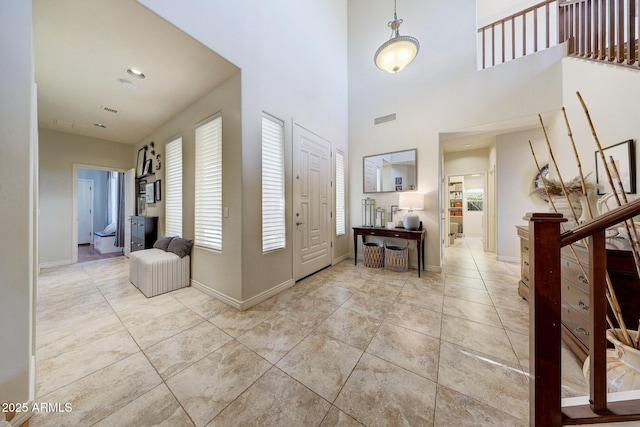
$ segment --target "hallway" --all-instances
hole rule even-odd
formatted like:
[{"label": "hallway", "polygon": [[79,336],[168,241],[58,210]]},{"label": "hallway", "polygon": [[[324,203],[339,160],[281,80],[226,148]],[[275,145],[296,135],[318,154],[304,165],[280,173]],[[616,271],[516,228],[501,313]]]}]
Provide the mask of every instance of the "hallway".
[{"label": "hallway", "polygon": [[[242,313],[191,287],[147,299],[128,282],[128,258],[120,257],[42,271],[39,282],[40,292],[37,314],[37,402],[71,402],[73,410],[67,413],[36,414],[31,426],[150,425],[183,426],[271,425],[278,426],[386,425],[441,426],[528,426],[528,304],[517,295],[518,265],[495,261],[495,255],[483,252],[480,239],[461,238],[446,250],[444,273],[425,272],[419,279],[414,269],[404,273],[369,268],[346,261],[299,282],[290,289]],[[563,350],[563,396],[585,395],[588,391],[580,368],[569,353]]]}]

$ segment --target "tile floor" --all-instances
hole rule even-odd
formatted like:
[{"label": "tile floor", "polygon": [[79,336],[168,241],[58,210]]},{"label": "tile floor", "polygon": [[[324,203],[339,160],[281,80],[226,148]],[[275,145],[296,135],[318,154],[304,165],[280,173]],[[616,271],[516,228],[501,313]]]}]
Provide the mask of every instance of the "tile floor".
[{"label": "tile floor", "polygon": [[[128,261],[124,256],[43,271],[39,280],[39,299],[37,309],[37,402],[72,403],[72,412],[36,414],[30,426],[304,426],[524,426],[528,425],[528,306],[516,293],[519,265],[495,261],[494,255],[484,253],[479,240],[459,239],[445,253],[444,273],[395,273],[343,262],[298,283],[294,287],[242,313],[191,287],[148,299],[128,282]],[[569,353],[564,352],[564,396],[586,395],[587,391],[580,369]]]}]

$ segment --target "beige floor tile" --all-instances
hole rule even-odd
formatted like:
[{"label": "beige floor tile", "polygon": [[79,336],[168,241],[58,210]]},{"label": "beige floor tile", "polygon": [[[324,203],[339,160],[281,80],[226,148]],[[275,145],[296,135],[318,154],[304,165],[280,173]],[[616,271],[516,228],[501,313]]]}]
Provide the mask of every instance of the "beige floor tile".
[{"label": "beige floor tile", "polygon": [[259,307],[253,307],[244,311],[240,311],[232,307],[227,307],[226,309],[208,320],[225,332],[233,337],[236,337],[242,334],[268,319],[274,316],[275,312],[260,309]]},{"label": "beige floor tile", "polygon": [[166,313],[162,316],[154,317],[149,320],[128,329],[130,333],[140,347],[140,348],[145,349],[164,340],[190,328],[202,322],[204,319],[199,315],[187,308],[178,305],[175,310]]},{"label": "beige floor tile", "polygon": [[454,297],[444,296],[444,303],[443,314],[454,317],[461,318],[497,327],[502,327],[501,321],[495,308],[491,305],[482,304],[463,300]]},{"label": "beige floor tile", "polygon": [[529,306],[527,301],[520,297],[517,292],[517,288],[514,287],[511,292],[507,293],[497,292],[491,292],[491,298],[494,306],[498,308],[504,308],[519,311],[527,311]]},{"label": "beige floor tile", "polygon": [[178,334],[145,349],[144,352],[163,379],[166,379],[185,369],[204,357],[215,351],[232,340],[233,338],[205,320],[201,323]]},{"label": "beige floor tile", "polygon": [[363,425],[339,409],[334,406],[333,405],[320,425],[320,427],[360,427]]},{"label": "beige floor tile", "polygon": [[437,381],[439,350],[440,341],[436,338],[431,337],[400,327],[389,324],[384,322],[367,348],[366,352],[410,371],[435,382]]},{"label": "beige floor tile", "polygon": [[309,295],[315,298],[321,299],[338,306],[342,305],[346,301],[347,301],[356,290],[353,290],[336,285],[328,284],[324,284],[324,285],[309,293]]},{"label": "beige floor tile", "polygon": [[233,341],[218,350],[195,363],[188,368],[170,378],[166,382],[172,392],[197,426],[204,426],[210,421],[221,411],[232,402],[271,367],[269,363],[239,343]]},{"label": "beige floor tile", "polygon": [[436,338],[440,338],[441,328],[442,314],[438,312],[412,305],[395,302],[391,308],[385,320],[388,323],[418,332]]},{"label": "beige floor tile", "polygon": [[445,280],[445,285],[453,285],[457,286],[470,288],[474,289],[485,290],[485,284],[480,277],[469,277],[463,276],[458,274],[460,270],[456,270],[452,273],[447,273]]},{"label": "beige floor tile", "polygon": [[365,316],[381,320],[383,319],[391,308],[392,302],[378,299],[366,292],[358,291],[353,294],[351,298],[344,303],[341,307],[358,313]]},{"label": "beige floor tile", "polygon": [[68,385],[53,392],[38,398],[37,402],[51,402],[70,403],[72,411],[68,412],[50,412],[37,414],[31,419],[30,426],[35,427],[90,426],[135,400],[160,384],[162,380],[142,353],[140,352],[84,377]]},{"label": "beige floor tile", "polygon": [[438,312],[442,312],[443,306],[443,297],[442,292],[429,290],[424,288],[417,289],[412,285],[405,285],[405,286],[397,297],[396,302],[412,305]]},{"label": "beige floor tile", "polygon": [[144,425],[162,427],[193,427],[193,424],[188,416],[171,393],[165,384],[161,384],[105,418],[94,426],[97,427],[108,427],[132,425],[134,423],[139,426]]},{"label": "beige floor tile", "polygon": [[206,427],[215,427],[240,426],[247,427],[312,426],[319,425],[329,410],[331,405],[326,401],[278,369],[272,368],[210,423]]},{"label": "beige floor tile", "polygon": [[444,293],[445,297],[455,298],[462,301],[468,301],[482,304],[491,306],[493,304],[492,300],[487,291],[483,290],[464,287],[457,286],[453,285],[447,285]]},{"label": "beige floor tile", "polygon": [[443,386],[438,386],[434,427],[471,427],[484,426],[507,427],[526,427],[528,423],[503,412],[493,407],[483,404],[476,400],[470,397]]},{"label": "beige floor tile", "polygon": [[62,353],[47,359],[37,359],[36,367],[38,379],[36,391],[36,396],[40,397],[121,360],[141,351],[123,327],[120,331],[80,346],[70,351]]},{"label": "beige floor tile", "polygon": [[528,308],[524,310],[512,310],[498,307],[496,309],[500,317],[505,329],[523,334],[528,334],[529,330],[529,313]]},{"label": "beige floor tile", "polygon": [[361,350],[365,350],[371,340],[381,324],[381,320],[365,316],[349,310],[339,308],[317,328],[316,332],[324,334],[337,339]]},{"label": "beige floor tile", "polygon": [[278,362],[276,366],[320,396],[332,403],[361,356],[363,351],[335,339],[319,334],[311,334],[303,340],[283,358]]},{"label": "beige floor tile", "polygon": [[441,339],[448,342],[467,348],[472,349],[497,358],[519,364],[519,361],[504,329],[476,322],[445,315],[443,317]]},{"label": "beige floor tile", "polygon": [[369,354],[365,353],[360,360],[352,374],[338,396],[334,405],[361,423],[368,426],[388,426],[402,424],[406,425],[425,426],[432,425],[435,405],[436,384],[431,381]]},{"label": "beige floor tile", "polygon": [[313,330],[281,315],[275,315],[237,338],[237,340],[247,346],[258,354],[272,363],[276,363],[306,336]]},{"label": "beige floor tile", "polygon": [[511,363],[456,345],[443,341],[440,348],[440,357],[438,383],[487,405],[505,412],[523,421],[528,422],[528,376],[521,371],[518,363]]}]

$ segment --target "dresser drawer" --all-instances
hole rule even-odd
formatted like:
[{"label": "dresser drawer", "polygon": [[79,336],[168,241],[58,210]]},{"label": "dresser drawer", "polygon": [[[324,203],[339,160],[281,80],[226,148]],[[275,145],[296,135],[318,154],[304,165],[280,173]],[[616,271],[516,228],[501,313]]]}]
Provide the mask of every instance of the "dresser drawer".
[{"label": "dresser drawer", "polygon": [[[583,292],[588,293],[589,291],[589,283],[587,274],[588,274],[589,267],[587,263],[582,262],[582,267],[573,259],[563,257],[561,260],[561,277],[566,281],[580,288]],[[582,268],[584,269],[584,274],[582,269]]]},{"label": "dresser drawer", "polygon": [[571,307],[564,302],[562,303],[562,322],[568,330],[570,332],[583,344],[588,348],[589,346],[589,323],[583,316],[579,314]]},{"label": "dresser drawer", "polygon": [[562,285],[562,301],[572,308],[576,313],[585,318],[585,321],[588,321],[590,315],[589,296],[583,289],[570,283],[565,281]]}]

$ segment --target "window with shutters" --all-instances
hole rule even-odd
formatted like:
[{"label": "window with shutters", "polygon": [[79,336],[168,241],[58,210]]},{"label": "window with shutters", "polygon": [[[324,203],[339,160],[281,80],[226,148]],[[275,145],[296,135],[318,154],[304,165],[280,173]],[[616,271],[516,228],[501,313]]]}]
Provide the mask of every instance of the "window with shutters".
[{"label": "window with shutters", "polygon": [[284,169],[284,122],[263,112],[262,123],[262,245],[263,253],[279,249],[285,248],[286,240],[285,215],[285,192]]},{"label": "window with shutters", "polygon": [[335,218],[336,224],[336,235],[342,235],[346,233],[346,229],[345,218],[346,214],[345,209],[345,180],[344,155],[338,151],[336,153],[335,177],[336,189],[336,214]]},{"label": "window with shutters", "polygon": [[214,116],[196,125],[195,136],[195,146],[196,150],[195,157],[195,194],[194,245],[222,251],[222,140],[222,118],[220,112]]},{"label": "window with shutters", "polygon": [[165,235],[172,236],[182,236],[182,141],[182,137],[180,136],[165,144],[165,181],[164,185],[165,221]]}]

